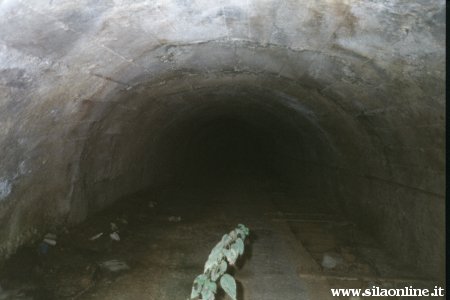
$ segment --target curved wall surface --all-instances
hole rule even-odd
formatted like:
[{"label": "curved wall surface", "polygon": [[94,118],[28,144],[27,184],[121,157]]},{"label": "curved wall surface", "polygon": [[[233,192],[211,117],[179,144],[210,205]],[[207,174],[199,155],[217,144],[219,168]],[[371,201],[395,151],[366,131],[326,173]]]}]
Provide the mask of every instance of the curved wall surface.
[{"label": "curved wall surface", "polygon": [[216,152],[198,146],[210,140],[213,146],[230,145],[229,153],[239,152],[242,162],[267,162],[264,168],[283,175],[306,194],[336,204],[354,221],[377,238],[402,259],[412,261],[425,275],[442,278],[444,271],[444,178],[445,1],[370,1],[336,0],[304,1],[249,0],[195,1],[174,0],[146,1],[23,1],[1,0],[0,5],[0,182],[0,255],[5,259],[21,245],[40,236],[49,229],[82,221],[88,214],[103,208],[123,196],[149,187],[160,186],[199,167],[205,158],[210,159],[203,172],[216,163],[218,168],[227,167],[222,162]]}]

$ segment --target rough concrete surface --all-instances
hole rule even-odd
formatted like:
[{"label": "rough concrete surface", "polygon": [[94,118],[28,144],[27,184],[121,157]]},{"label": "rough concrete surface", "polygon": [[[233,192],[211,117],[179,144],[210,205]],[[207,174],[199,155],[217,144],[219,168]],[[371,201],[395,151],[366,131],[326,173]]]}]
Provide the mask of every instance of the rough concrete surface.
[{"label": "rough concrete surface", "polygon": [[391,254],[426,278],[444,279],[444,171],[445,1],[261,0],[182,1],[178,0],[140,1],[34,1],[2,0],[0,4],[0,173],[0,258],[10,257],[19,247],[39,240],[46,233],[75,225],[119,199],[143,190],[156,190],[204,173],[225,172],[243,166],[257,172],[270,173],[303,193],[298,202],[310,197],[326,205],[331,203],[350,221],[376,240]]}]

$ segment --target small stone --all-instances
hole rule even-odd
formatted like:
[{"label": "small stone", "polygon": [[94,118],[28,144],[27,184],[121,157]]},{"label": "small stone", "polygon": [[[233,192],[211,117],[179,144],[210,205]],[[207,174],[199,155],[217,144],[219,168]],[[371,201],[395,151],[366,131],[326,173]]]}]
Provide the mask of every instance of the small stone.
[{"label": "small stone", "polygon": [[342,263],[342,257],[336,254],[325,253],[323,256],[322,263],[321,265],[326,269],[331,269],[335,268],[338,264]]},{"label": "small stone", "polygon": [[51,239],[46,238],[42,241],[45,243],[49,245],[54,246],[56,245],[56,241]]},{"label": "small stone", "polygon": [[103,235],[103,232],[102,232],[100,233],[99,233],[95,235],[90,238],[91,241],[95,240],[99,238]]},{"label": "small stone", "polygon": [[111,222],[110,224],[112,232],[113,231],[119,230],[118,229],[118,227],[115,223]]},{"label": "small stone", "polygon": [[120,237],[118,233],[116,232],[114,232],[110,234],[110,238],[115,241],[120,241]]},{"label": "small stone", "polygon": [[57,237],[56,234],[51,233],[47,233],[44,237],[44,239],[56,240]]},{"label": "small stone", "polygon": [[179,222],[181,221],[181,217],[179,216],[170,216],[168,219],[169,222]]},{"label": "small stone", "polygon": [[108,270],[112,272],[116,272],[130,269],[130,267],[124,262],[117,260],[108,260],[110,261],[106,261],[100,264],[101,267]]}]

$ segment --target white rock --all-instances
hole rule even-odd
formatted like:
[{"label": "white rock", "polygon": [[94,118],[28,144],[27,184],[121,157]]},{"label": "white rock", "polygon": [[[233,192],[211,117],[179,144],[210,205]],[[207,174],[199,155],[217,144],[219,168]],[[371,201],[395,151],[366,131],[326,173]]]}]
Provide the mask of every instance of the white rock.
[{"label": "white rock", "polygon": [[100,264],[100,266],[112,272],[116,272],[130,269],[130,267],[124,262],[117,260],[108,260],[110,261],[106,261]]},{"label": "white rock", "polygon": [[56,234],[51,233],[47,233],[44,237],[46,239],[56,240],[57,237]]},{"label": "white rock", "polygon": [[49,245],[54,246],[56,245],[56,241],[51,239],[46,238],[42,241],[48,244]]},{"label": "white rock", "polygon": [[323,257],[321,265],[325,268],[327,269],[331,269],[335,268],[338,264],[342,263],[342,258],[339,256],[335,254],[331,254],[325,253]]},{"label": "white rock", "polygon": [[168,218],[168,221],[171,222],[179,222],[181,221],[181,217],[179,216],[172,216]]},{"label": "white rock", "polygon": [[102,232],[100,233],[99,233],[95,235],[90,238],[91,241],[95,240],[99,238],[103,235],[103,232]]},{"label": "white rock", "polygon": [[115,223],[111,222],[110,224],[112,232],[113,231],[119,230],[118,229],[118,227]]},{"label": "white rock", "polygon": [[110,238],[113,240],[118,241],[120,241],[120,237],[118,233],[116,232],[114,232],[110,234]]}]

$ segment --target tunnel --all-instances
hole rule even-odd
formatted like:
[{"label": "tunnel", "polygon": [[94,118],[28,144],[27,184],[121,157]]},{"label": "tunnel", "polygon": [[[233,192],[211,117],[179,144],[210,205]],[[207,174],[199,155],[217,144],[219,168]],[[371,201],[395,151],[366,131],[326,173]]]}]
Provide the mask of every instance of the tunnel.
[{"label": "tunnel", "polygon": [[[213,246],[239,223],[247,226],[250,231],[240,263],[228,270],[236,278],[238,299],[333,299],[330,288],[434,288],[445,283],[445,1],[257,0],[72,1],[64,0],[36,1],[0,0],[0,227],[0,299],[186,299]],[[219,290],[216,299],[229,299]]]}]

